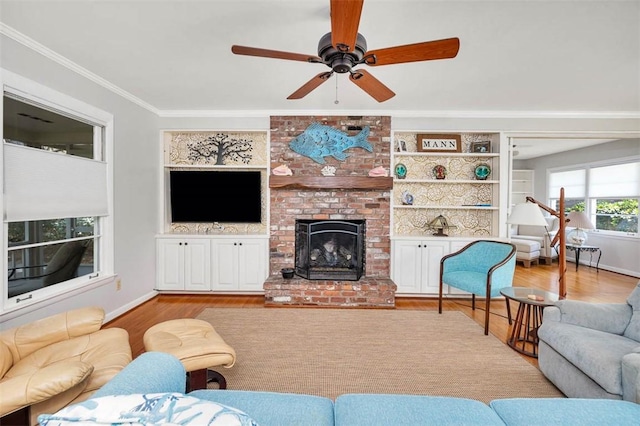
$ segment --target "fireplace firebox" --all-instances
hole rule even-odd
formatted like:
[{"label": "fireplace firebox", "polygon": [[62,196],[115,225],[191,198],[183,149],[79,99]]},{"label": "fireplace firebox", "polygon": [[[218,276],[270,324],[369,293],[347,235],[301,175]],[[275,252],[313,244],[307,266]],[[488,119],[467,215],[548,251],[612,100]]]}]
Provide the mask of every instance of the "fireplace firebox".
[{"label": "fireplace firebox", "polygon": [[312,280],[341,280],[358,281],[363,274],[365,269],[365,220],[314,220],[300,219],[296,221],[295,246],[295,272],[298,276]]}]

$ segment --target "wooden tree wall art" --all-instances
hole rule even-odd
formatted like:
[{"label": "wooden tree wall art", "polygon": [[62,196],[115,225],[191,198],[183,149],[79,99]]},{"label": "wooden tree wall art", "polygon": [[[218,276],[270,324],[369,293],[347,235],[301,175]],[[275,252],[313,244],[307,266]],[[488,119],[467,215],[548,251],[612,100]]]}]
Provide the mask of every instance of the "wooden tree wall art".
[{"label": "wooden tree wall art", "polygon": [[224,165],[226,159],[236,161],[240,161],[248,165],[252,159],[253,141],[248,139],[242,139],[230,137],[230,135],[223,133],[218,133],[201,140],[188,143],[188,159],[195,163],[202,161],[206,163],[212,163],[216,165]]}]

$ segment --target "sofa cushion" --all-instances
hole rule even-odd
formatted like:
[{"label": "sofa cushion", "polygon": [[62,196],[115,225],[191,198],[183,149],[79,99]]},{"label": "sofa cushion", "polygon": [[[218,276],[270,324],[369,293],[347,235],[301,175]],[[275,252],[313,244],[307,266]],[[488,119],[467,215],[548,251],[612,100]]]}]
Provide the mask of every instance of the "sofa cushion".
[{"label": "sofa cushion", "polygon": [[461,398],[412,395],[374,394],[345,394],[338,397],[335,404],[335,417],[337,425],[361,426],[390,425],[398,426],[403,425],[504,425],[500,417],[485,404],[479,401]]},{"label": "sofa cushion", "polygon": [[633,313],[630,321],[627,327],[624,332],[624,336],[634,340],[640,342],[640,281],[627,299],[627,303],[633,308]]},{"label": "sofa cushion", "polygon": [[566,323],[553,323],[553,327],[545,326],[544,321],[539,330],[539,337],[546,343],[608,392],[615,395],[622,395],[622,359],[624,355],[631,352],[638,346],[638,342],[620,335],[604,332]]},{"label": "sofa cushion", "polygon": [[90,425],[152,425],[185,424],[219,426],[247,426],[258,425],[248,415],[237,409],[209,401],[203,401],[199,399],[177,393],[157,393],[108,396],[92,399],[67,407],[52,415],[44,414],[39,416],[38,420],[41,426]]},{"label": "sofa cushion", "polygon": [[234,407],[246,413],[261,426],[280,425],[299,425],[334,426],[334,405],[331,399],[317,396],[298,394],[257,391],[223,390],[211,390],[199,390],[191,392],[187,395],[207,401],[211,401]]},{"label": "sofa cushion", "polygon": [[534,424],[543,424],[547,426],[556,426],[614,425],[618,426],[629,425],[637,425],[640,418],[640,405],[625,401],[602,399],[574,399],[552,398],[517,398],[515,399],[504,399],[491,401],[490,405],[505,423],[511,426],[528,426]]}]

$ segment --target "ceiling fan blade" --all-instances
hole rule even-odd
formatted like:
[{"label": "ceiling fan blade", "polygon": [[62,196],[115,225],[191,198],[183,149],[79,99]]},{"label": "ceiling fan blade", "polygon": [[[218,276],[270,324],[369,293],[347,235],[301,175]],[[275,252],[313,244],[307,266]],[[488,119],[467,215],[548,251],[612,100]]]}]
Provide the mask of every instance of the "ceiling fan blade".
[{"label": "ceiling fan blade", "polygon": [[330,10],[331,18],[331,24],[332,44],[338,51],[345,52],[352,52],[355,48],[360,18],[364,0],[331,0]]},{"label": "ceiling fan blade", "polygon": [[302,86],[288,97],[289,100],[301,99],[320,85],[329,79],[334,72],[324,72],[318,74]]},{"label": "ceiling fan blade", "polygon": [[231,50],[234,54],[252,56],[280,59],[309,62],[322,62],[321,58],[314,55],[310,55],[288,52],[243,46],[233,45]]},{"label": "ceiling fan blade", "polygon": [[349,77],[351,81],[379,102],[383,102],[395,96],[395,93],[365,70],[359,70],[354,71]]},{"label": "ceiling fan blade", "polygon": [[372,66],[385,65],[412,62],[454,58],[457,54],[459,50],[460,42],[458,38],[447,39],[431,41],[393,47],[368,51],[364,59],[366,64]]}]

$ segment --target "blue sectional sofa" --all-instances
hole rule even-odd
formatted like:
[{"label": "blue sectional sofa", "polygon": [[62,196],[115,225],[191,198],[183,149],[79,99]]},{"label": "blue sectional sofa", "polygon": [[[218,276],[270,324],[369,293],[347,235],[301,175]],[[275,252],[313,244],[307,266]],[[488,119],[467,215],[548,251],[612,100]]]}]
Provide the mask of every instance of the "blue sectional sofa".
[{"label": "blue sectional sofa", "polygon": [[[145,419],[142,424],[164,424],[169,418],[157,419],[157,414],[177,415],[176,403],[182,399],[192,405],[189,420],[170,418],[178,424],[204,424],[204,419],[192,413],[202,413],[207,405],[215,406],[218,418],[226,416],[224,424],[255,425],[303,425],[307,426],[360,425],[510,425],[638,425],[640,421],[640,405],[626,401],[573,399],[505,399],[492,401],[489,405],[472,399],[410,395],[368,394],[347,394],[339,396],[335,402],[327,398],[308,395],[267,392],[227,390],[200,390],[184,395],[185,370],[177,359],[168,354],[149,352],[138,357],[107,384],[97,391],[90,400],[64,409],[53,415],[41,415],[41,426],[68,424],[84,419],[78,413],[82,410],[92,416],[99,412],[118,413],[128,410],[116,402],[133,396],[144,399],[144,403],[136,406],[147,418],[156,401],[166,401],[165,394],[169,396],[171,410],[159,409],[154,411],[154,422]],[[129,422],[139,413],[132,410],[125,413]],[[220,405],[239,409],[243,414],[221,409]],[[107,420],[116,424],[112,413]],[[208,424],[215,425],[217,421],[206,419]],[[85,420],[101,421],[94,417]],[[104,404],[112,404],[105,409]]]}]

